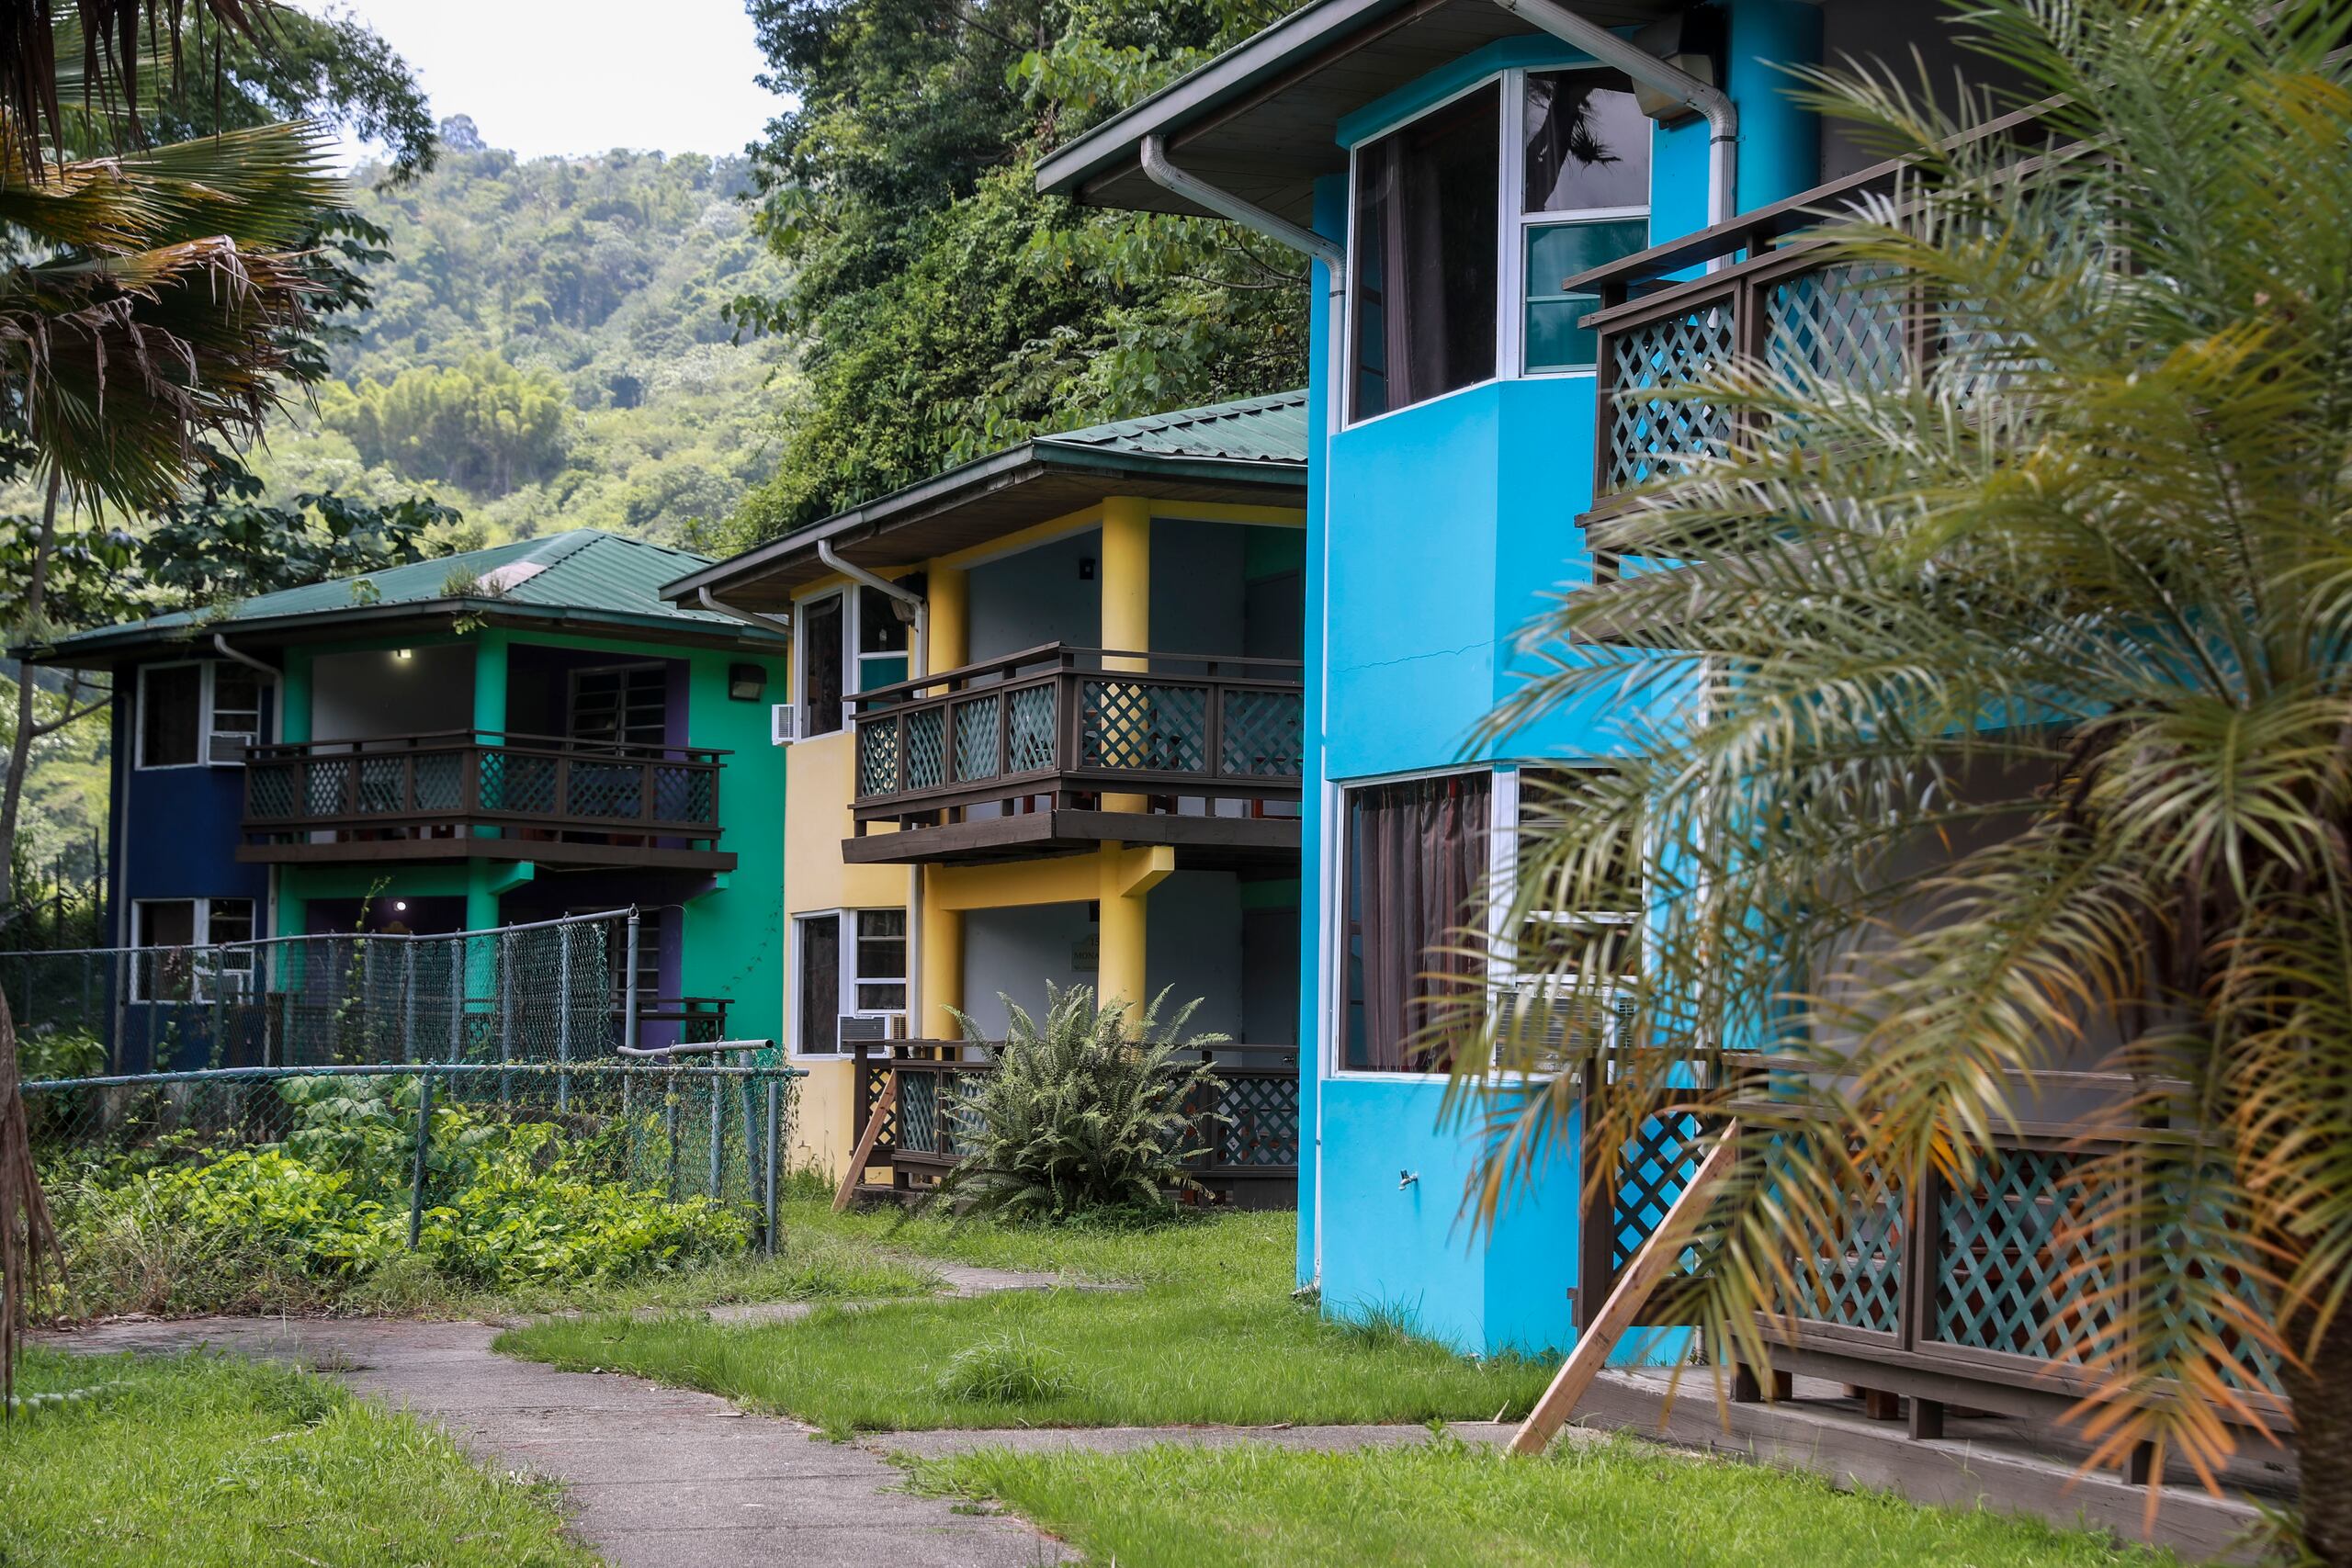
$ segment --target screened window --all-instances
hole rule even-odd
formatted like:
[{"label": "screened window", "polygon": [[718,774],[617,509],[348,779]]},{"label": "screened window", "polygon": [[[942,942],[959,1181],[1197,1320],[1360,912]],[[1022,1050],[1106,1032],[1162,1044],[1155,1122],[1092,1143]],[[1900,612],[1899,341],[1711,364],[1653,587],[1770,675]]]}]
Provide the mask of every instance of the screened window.
[{"label": "screened window", "polygon": [[202,760],[204,666],[194,663],[146,667],[141,671],[140,683],[140,767],[153,768],[194,765]]},{"label": "screened window", "polygon": [[667,671],[659,662],[577,671],[572,678],[570,735],[582,740],[662,746],[667,739]]},{"label": "screened window", "polygon": [[801,610],[800,684],[800,733],[806,738],[837,732],[843,725],[845,637],[845,597],[835,593],[809,603]]},{"label": "screened window", "polygon": [[1495,376],[1501,92],[1496,85],[1483,87],[1358,150],[1355,173],[1353,270],[1354,358],[1353,418],[1363,419],[1443,394]]},{"label": "screened window", "polygon": [[1599,306],[1595,296],[1568,291],[1566,279],[1643,249],[1648,243],[1651,127],[1631,93],[1611,86],[1611,77],[1589,72],[1529,73],[1523,82],[1521,105],[1522,267],[1521,368],[1528,373],[1587,368],[1594,364],[1597,334],[1577,323]]},{"label": "screened window", "polygon": [[255,902],[249,897],[141,900],[134,903],[131,1000],[155,1002],[210,1001],[215,994],[236,996],[248,990],[254,967],[254,950],[222,945],[252,942],[256,936]]},{"label": "screened window", "polygon": [[797,921],[797,1049],[804,1055],[837,1054],[841,1047],[839,1027],[841,956],[841,918],[835,914],[801,917]]},{"label": "screened window", "polygon": [[1343,1065],[1351,1071],[1435,1072],[1446,1070],[1449,1055],[1428,1033],[1445,1002],[1482,972],[1464,931],[1477,919],[1490,883],[1491,774],[1480,772],[1440,775],[1355,788],[1347,795],[1343,879],[1346,917],[1347,995]]},{"label": "screened window", "polygon": [[214,762],[242,763],[245,749],[261,741],[262,680],[256,671],[243,666],[213,665],[206,667],[212,684],[207,758]]},{"label": "screened window", "polygon": [[906,916],[903,909],[858,910],[852,1006],[844,1010],[865,1013],[905,1011],[907,1002],[907,946]]}]

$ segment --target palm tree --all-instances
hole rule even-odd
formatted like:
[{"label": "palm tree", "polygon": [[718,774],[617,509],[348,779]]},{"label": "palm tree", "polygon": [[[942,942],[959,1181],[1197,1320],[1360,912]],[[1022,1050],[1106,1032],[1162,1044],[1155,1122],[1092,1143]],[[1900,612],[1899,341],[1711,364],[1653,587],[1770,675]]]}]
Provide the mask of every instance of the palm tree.
[{"label": "palm tree", "polygon": [[1653,1320],[1700,1323],[1721,1359],[1770,1369],[1786,1308],[1810,1295],[1869,1206],[1932,1175],[1964,1190],[1998,1163],[1994,1139],[2053,1111],[2035,1097],[2054,1068],[2098,1068],[2107,1100],[2065,1115],[2164,1134],[2080,1149],[2052,1253],[2095,1258],[2049,1332],[2098,1382],[2076,1413],[2107,1464],[2142,1444],[2188,1458],[2212,1484],[2250,1404],[2250,1359],[2275,1357],[2300,1448],[2304,1544],[2318,1562],[2352,1564],[2352,80],[2336,52],[2352,17],[2342,0],[1975,0],[1978,45],[2052,96],[2041,141],[1962,136],[1999,105],[1948,116],[1892,77],[1820,74],[1807,96],[1917,164],[1895,192],[1818,231],[1847,299],[1883,324],[1923,315],[1938,348],[1869,375],[1798,355],[1719,364],[1660,398],[1705,400],[1741,415],[1727,440],[1675,464],[1608,525],[1608,547],[1674,566],[1568,594],[1526,635],[1533,677],[1489,722],[1489,744],[1549,711],[1609,709],[1625,756],[1521,843],[1522,873],[1497,930],[1525,934],[1555,912],[1618,908],[1629,866],[1646,885],[1641,927],[1555,924],[1507,957],[1544,982],[1454,1008],[1456,1102],[1484,1139],[1486,1217],[1566,1126],[1590,1058],[1560,1061],[1561,1016],[1628,988],[1633,1023],[1608,1092],[1589,1101],[1591,1149],[1615,1150],[1662,1117],[1739,1122],[1743,1154],[1697,1233],[1705,1265],[1676,1281]]},{"label": "palm tree", "polygon": [[[170,502],[196,469],[201,436],[250,436],[272,403],[311,284],[296,246],[339,201],[318,128],[285,123],[139,151],[137,121],[114,107],[136,102],[141,19],[158,20],[136,0],[91,0],[54,7],[45,0],[0,0],[0,427],[13,458],[32,468],[47,492],[13,632],[24,641],[42,635],[60,503],[135,514]],[[13,1350],[42,1253],[54,1250],[25,1136],[13,1032],[0,1016],[0,1395],[13,1374]],[[0,847],[12,841],[28,748],[39,732],[29,676],[20,678],[13,755],[0,805]],[[197,0],[197,20],[243,28],[267,8],[240,0]],[[72,157],[60,149],[104,129],[135,150],[100,157]],[[184,8],[175,4],[162,15],[177,48]]]}]

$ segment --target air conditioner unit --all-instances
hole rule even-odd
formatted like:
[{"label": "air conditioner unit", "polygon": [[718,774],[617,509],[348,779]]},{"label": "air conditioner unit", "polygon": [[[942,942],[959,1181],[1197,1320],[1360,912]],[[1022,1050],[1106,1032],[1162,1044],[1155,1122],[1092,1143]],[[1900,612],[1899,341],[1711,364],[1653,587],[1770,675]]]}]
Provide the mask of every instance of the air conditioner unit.
[{"label": "air conditioner unit", "polygon": [[903,1040],[908,1037],[907,1014],[902,1011],[845,1013],[838,1015],[837,1025],[840,1039],[845,1046],[857,1042],[879,1042]]},{"label": "air conditioner unit", "polygon": [[258,736],[250,732],[235,731],[214,731],[209,737],[208,761],[217,764],[243,764],[248,748],[258,743]]},{"label": "air conditioner unit", "polygon": [[1533,1070],[1557,1072],[1597,1048],[1612,1051],[1627,1042],[1634,1024],[1634,1000],[1630,992],[1613,989],[1600,995],[1544,996],[1544,982],[1531,980],[1519,983],[1519,994],[1543,1006],[1535,1020],[1541,1032],[1533,1041]]},{"label": "air conditioner unit", "polygon": [[771,743],[778,746],[788,745],[799,739],[797,705],[792,704],[778,704],[772,706]]}]

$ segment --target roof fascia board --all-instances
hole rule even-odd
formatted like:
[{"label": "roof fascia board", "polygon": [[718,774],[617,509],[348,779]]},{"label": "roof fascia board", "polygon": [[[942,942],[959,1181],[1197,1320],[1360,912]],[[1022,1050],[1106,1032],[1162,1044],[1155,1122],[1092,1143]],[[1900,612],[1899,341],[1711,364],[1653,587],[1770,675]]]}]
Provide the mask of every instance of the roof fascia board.
[{"label": "roof fascia board", "polygon": [[1341,118],[1334,128],[1338,145],[1350,149],[1382,134],[1491,76],[1514,68],[1549,70],[1597,65],[1591,56],[1544,33],[1498,40],[1432,71]]},{"label": "roof fascia board", "polygon": [[1188,131],[1207,129],[1215,120],[1197,126],[1188,123],[1200,116],[1242,107],[1225,105],[1223,99],[1261,85],[1261,79],[1298,62],[1319,68],[1325,61],[1297,62],[1296,57],[1333,39],[1346,43],[1345,53],[1369,39],[1349,39],[1347,34],[1390,11],[1403,9],[1408,20],[1444,0],[1327,0],[1274,24],[1044,159],[1037,172],[1037,188],[1047,193],[1077,196],[1091,179],[1132,152],[1146,134],[1165,134],[1172,149],[1181,147]]}]

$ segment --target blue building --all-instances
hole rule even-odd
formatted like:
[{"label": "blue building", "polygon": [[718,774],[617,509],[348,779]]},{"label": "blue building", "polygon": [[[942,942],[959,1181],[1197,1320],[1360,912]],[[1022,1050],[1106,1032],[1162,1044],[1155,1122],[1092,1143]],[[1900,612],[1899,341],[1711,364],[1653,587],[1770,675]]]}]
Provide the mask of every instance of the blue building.
[{"label": "blue building", "polygon": [[1835,288],[1768,254],[1819,201],[1874,178],[1871,155],[1795,103],[1784,66],[1921,53],[1930,78],[1986,77],[1928,6],[1745,0],[1694,6],[1643,0],[1318,0],[1055,153],[1040,168],[1041,187],[1092,205],[1230,217],[1315,258],[1307,562],[1307,727],[1301,1034],[1311,1162],[1303,1179],[1298,1271],[1337,1314],[1392,1307],[1468,1350],[1565,1347],[1625,1251],[1657,1218],[1657,1191],[1624,1192],[1598,1218],[1579,1213],[1580,1155],[1571,1128],[1551,1169],[1481,1237],[1462,1215],[1471,1144],[1440,1111],[1447,1078],[1413,1046],[1424,953],[1485,878],[1506,875],[1526,771],[1605,766],[1613,743],[1605,714],[1555,713],[1531,731],[1476,743],[1477,725],[1516,685],[1513,637],[1552,593],[1605,572],[1606,497],[1663,447],[1704,439],[1713,411],[1608,397],[1735,347],[1733,321],[1763,321],[1773,352],[1818,353]]},{"label": "blue building", "polygon": [[268,977],[228,943],[362,931],[435,934],[640,907],[639,991],[656,1043],[687,1027],[776,1037],[783,986],[781,756],[770,746],[770,696],[786,682],[786,641],[770,629],[662,600],[658,589],[707,558],[592,530],[577,530],[270,593],[216,609],[94,628],[28,652],[29,662],[106,673],[113,682],[108,940],[133,954],[94,980],[107,993],[103,1028],[119,1069],[250,1063],[267,1055]]}]

